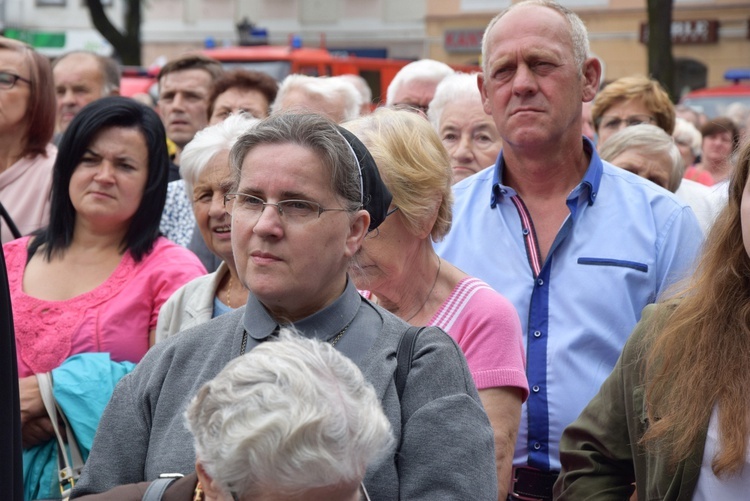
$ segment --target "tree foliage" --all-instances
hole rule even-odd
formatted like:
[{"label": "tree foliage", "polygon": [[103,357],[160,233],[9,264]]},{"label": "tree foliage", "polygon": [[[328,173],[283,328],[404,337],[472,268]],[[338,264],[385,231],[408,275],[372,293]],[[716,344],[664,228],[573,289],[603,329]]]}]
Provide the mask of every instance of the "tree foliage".
[{"label": "tree foliage", "polygon": [[102,0],[85,0],[92,23],[99,32],[112,46],[124,65],[141,65],[141,42],[140,37],[141,31],[141,0],[123,0],[125,7],[124,31],[120,31],[109,19],[102,4]]}]

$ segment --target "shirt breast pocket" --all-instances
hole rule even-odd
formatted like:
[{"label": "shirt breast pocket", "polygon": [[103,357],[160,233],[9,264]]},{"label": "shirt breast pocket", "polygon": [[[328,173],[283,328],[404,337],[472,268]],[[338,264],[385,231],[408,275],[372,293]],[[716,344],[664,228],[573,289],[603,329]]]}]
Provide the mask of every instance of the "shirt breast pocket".
[{"label": "shirt breast pocket", "polygon": [[628,268],[645,273],[648,273],[648,266],[647,264],[634,261],[625,260],[608,258],[584,257],[579,257],[577,262],[581,265],[615,267],[619,267]]}]

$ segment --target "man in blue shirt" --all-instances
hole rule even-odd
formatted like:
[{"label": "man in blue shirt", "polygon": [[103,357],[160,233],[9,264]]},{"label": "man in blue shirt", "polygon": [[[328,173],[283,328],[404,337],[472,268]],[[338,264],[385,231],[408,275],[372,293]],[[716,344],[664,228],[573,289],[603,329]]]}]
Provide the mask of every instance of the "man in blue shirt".
[{"label": "man in blue shirt", "polygon": [[689,273],[703,237],[692,210],[660,187],[600,160],[590,140],[582,138],[581,104],[594,98],[602,69],[598,59],[588,57],[587,33],[582,21],[565,7],[543,0],[532,0],[512,5],[489,23],[483,42],[483,74],[478,78],[485,111],[492,116],[505,145],[495,165],[455,185],[454,228],[437,247],[439,254],[471,275],[482,278],[513,302],[519,313],[527,340],[527,374],[531,391],[523,412],[516,449],[512,499],[551,499],[552,487],[560,466],[558,442],[564,428],[576,418],[611,371],[628,336],[639,319],[643,307],[657,298],[668,286]]}]

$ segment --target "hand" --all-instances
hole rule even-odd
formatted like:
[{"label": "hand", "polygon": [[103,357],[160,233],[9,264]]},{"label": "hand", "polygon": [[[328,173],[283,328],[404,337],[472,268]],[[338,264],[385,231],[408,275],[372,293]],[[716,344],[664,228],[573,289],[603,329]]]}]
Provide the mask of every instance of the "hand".
[{"label": "hand", "polygon": [[34,419],[47,416],[41,396],[38,383],[36,376],[31,376],[19,378],[19,392],[20,400],[21,422],[23,427],[28,422]]},{"label": "hand", "polygon": [[54,437],[54,429],[50,419],[47,415],[42,417],[34,418],[23,425],[22,430],[22,444],[24,448],[28,448],[46,442]]}]

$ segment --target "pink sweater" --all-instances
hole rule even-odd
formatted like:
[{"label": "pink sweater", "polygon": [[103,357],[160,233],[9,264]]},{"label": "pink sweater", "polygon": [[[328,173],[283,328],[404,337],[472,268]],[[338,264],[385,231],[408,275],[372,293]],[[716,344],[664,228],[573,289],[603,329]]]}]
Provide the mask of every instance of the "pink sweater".
[{"label": "pink sweater", "polygon": [[[524,391],[523,402],[527,398],[529,390],[525,370],[525,354],[520,322],[517,312],[511,303],[484,282],[476,278],[468,277],[460,281],[427,325],[440,327],[452,337],[464,353],[476,385],[479,390],[496,387],[510,386],[520,388]],[[362,291],[363,296],[370,299],[371,291]]]},{"label": "pink sweater", "polygon": [[[49,220],[50,201],[49,197],[52,181],[52,170],[57,154],[57,148],[50,143],[47,147],[47,156],[38,155],[32,158],[22,158],[0,174],[0,200],[12,218],[22,235],[26,235],[42,227],[46,226]],[[0,224],[0,237],[3,243],[10,241],[13,237],[4,220]]]},{"label": "pink sweater", "polygon": [[191,280],[206,273],[198,258],[189,251],[161,237],[156,242],[152,251],[136,264],[129,252],[125,253],[119,265],[106,281],[91,291],[64,301],[45,301],[26,295],[22,287],[29,237],[24,237],[4,245],[13,308],[19,377],[50,371],[74,354],[90,352],[108,352],[114,361],[138,362],[149,348],[149,332],[155,328],[160,307],[176,289]]}]

